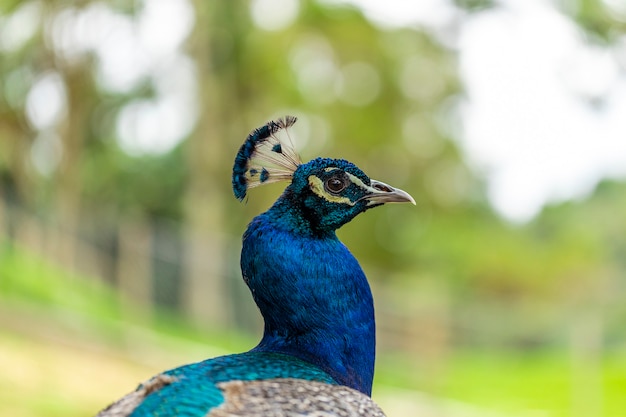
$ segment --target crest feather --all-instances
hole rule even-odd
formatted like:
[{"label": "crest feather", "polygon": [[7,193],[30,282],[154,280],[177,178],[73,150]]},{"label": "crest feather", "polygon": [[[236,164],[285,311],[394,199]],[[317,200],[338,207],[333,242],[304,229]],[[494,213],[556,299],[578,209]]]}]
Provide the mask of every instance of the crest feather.
[{"label": "crest feather", "polygon": [[292,116],[285,117],[268,123],[250,133],[236,155],[233,168],[232,185],[235,196],[240,200],[244,199],[248,189],[261,185],[291,179],[296,169],[301,163],[300,158],[295,150],[287,129],[296,122],[297,118]]}]

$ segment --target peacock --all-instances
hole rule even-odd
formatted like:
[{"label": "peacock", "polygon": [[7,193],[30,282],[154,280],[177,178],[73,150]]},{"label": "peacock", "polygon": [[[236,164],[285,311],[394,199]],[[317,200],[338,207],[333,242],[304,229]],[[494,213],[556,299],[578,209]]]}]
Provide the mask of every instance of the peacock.
[{"label": "peacock", "polygon": [[224,356],[182,366],[157,375],[99,413],[97,417],[126,416],[184,416],[195,417],[258,416],[275,417],[308,416],[385,416],[371,399],[375,354],[375,325],[373,300],[368,282],[357,260],[336,235],[336,230],[367,210],[391,202],[416,202],[406,192],[370,178],[354,164],[342,159],[317,158],[303,164],[292,143],[288,129],[297,121],[295,117],[287,116],[270,122],[252,131],[237,153],[233,167],[232,184],[235,197],[243,202],[250,188],[279,181],[291,182],[270,209],[251,220],[244,234],[240,262],[243,277],[264,319],[264,331],[260,343],[248,352]]}]

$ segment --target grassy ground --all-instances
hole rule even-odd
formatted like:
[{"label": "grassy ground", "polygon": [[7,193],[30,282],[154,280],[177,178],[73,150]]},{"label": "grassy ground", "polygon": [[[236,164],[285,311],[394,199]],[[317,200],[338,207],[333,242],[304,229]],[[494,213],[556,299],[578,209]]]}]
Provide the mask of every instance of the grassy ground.
[{"label": "grassy ground", "polygon": [[[134,388],[135,381],[140,381],[157,368],[144,366],[126,358],[99,351],[89,350],[61,343],[37,340],[30,337],[3,330],[0,334],[0,366],[2,370],[0,377],[0,415],[20,417],[51,416],[49,417],[84,416],[93,415],[115,397]],[[119,381],[127,381],[121,385]]]},{"label": "grassy ground", "polygon": [[[63,271],[36,261],[26,253],[13,249],[0,252],[0,415],[23,417],[39,416],[66,417],[92,415],[112,400],[135,388],[137,384],[163,369],[229,352],[241,351],[253,345],[253,340],[233,333],[198,330],[175,318],[164,316],[146,318],[121,305],[109,290],[96,282],[69,276]],[[568,352],[542,352],[524,356],[500,351],[484,352],[451,352],[443,367],[435,369],[406,357],[380,355],[374,396],[389,416],[468,417],[474,416],[555,417],[622,417],[626,408],[626,355],[615,352],[604,357],[597,368],[573,370]]]}]

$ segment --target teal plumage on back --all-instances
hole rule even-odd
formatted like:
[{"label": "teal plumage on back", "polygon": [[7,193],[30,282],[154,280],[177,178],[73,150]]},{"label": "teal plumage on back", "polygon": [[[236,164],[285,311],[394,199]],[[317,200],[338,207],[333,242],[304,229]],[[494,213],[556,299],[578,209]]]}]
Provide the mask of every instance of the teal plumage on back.
[{"label": "teal plumage on back", "polygon": [[370,398],[374,370],[375,348],[375,330],[373,300],[367,280],[356,259],[338,239],[334,231],[362,212],[389,202],[415,202],[406,192],[370,178],[355,165],[345,160],[318,158],[303,164],[294,149],[287,131],[297,119],[286,117],[254,130],[241,147],[235,159],[232,181],[235,196],[242,201],[251,187],[278,181],[290,181],[283,194],[269,210],[253,219],[244,234],[241,261],[242,274],[264,319],[265,324],[263,337],[259,344],[249,352],[221,357],[183,366],[158,375],[101,412],[98,417],[216,416],[297,416],[320,413],[326,416],[384,416]]},{"label": "teal plumage on back", "polygon": [[194,416],[205,416],[212,409],[224,403],[224,396],[217,384],[234,380],[241,381],[263,380],[281,378],[293,378],[335,384],[334,380],[315,366],[287,355],[261,352],[249,352],[243,354],[224,356],[197,363],[187,365],[162,373],[170,381],[164,386],[147,397],[134,411],[130,416],[137,417],[145,417],[170,416],[173,409],[177,415]]}]

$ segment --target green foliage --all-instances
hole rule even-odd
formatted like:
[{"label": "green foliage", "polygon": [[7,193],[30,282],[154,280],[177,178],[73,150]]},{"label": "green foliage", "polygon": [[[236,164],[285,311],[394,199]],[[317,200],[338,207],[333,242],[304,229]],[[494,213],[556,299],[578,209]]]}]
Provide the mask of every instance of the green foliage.
[{"label": "green foliage", "polygon": [[493,0],[455,0],[455,4],[467,10],[475,12],[476,11],[480,11],[493,6],[494,4]]},{"label": "green foliage", "polygon": [[574,7],[566,8],[565,11],[572,15],[573,19],[587,32],[596,40],[600,40],[604,42],[613,43],[618,42],[620,38],[626,31],[626,19],[624,19],[624,10],[622,5],[620,13],[612,11],[609,2],[605,2],[601,0],[582,0],[575,3]]},{"label": "green foliage", "polygon": [[[225,352],[239,350],[251,346],[252,342],[248,336],[241,334],[235,330],[217,329],[206,326],[200,329],[192,325],[182,316],[163,309],[154,309],[146,316],[145,308],[129,305],[128,301],[122,302],[119,297],[109,286],[95,278],[73,274],[38,257],[20,248],[5,242],[0,247],[0,302],[16,307],[33,309],[40,314],[56,317],[61,321],[72,318],[89,323],[88,327],[95,327],[96,332],[106,336],[119,343],[125,333],[136,331],[142,327],[189,342],[202,343]],[[85,332],[93,336],[94,328]]]},{"label": "green foliage", "polygon": [[[171,151],[155,155],[137,155],[123,152],[116,123],[126,105],[158,98],[157,76],[147,76],[126,92],[107,90],[93,51],[69,58],[51,42],[51,29],[60,14],[90,6],[93,2],[44,1],[37,27],[30,38],[13,50],[3,51],[0,61],[0,199],[18,204],[21,210],[49,219],[63,218],[96,225],[97,236],[114,236],[132,218],[164,219],[204,237],[228,236],[223,247],[198,245],[205,267],[223,262],[202,277],[212,284],[225,277],[229,283],[219,288],[228,306],[238,305],[240,296],[231,281],[240,280],[237,264],[238,242],[245,223],[272,203],[284,186],[279,184],[252,191],[245,205],[234,200],[229,184],[232,159],[248,132],[273,117],[291,113],[301,118],[294,130],[302,141],[299,147],[304,160],[320,156],[347,158],[372,177],[406,190],[416,198],[417,207],[391,207],[366,213],[338,232],[373,280],[379,312],[396,314],[387,319],[401,334],[403,350],[428,357],[428,351],[442,355],[445,370],[425,374],[441,381],[439,386],[407,374],[405,357],[400,364],[387,363],[379,367],[380,380],[420,389],[507,412],[515,409],[544,408],[555,416],[569,414],[569,329],[578,323],[582,311],[594,313],[602,324],[597,341],[601,352],[624,348],[626,311],[626,189],[624,183],[606,181],[585,199],[553,205],[527,225],[510,225],[498,217],[487,204],[481,174],[468,167],[456,142],[455,106],[464,89],[458,76],[456,52],[445,47],[429,31],[418,28],[382,29],[370,23],[358,9],[302,0],[297,21],[280,31],[258,29],[240,2],[193,2],[196,24],[180,53],[186,53],[197,77],[197,125]],[[131,320],[133,314],[123,314],[115,291],[96,279],[69,276],[65,270],[34,259],[17,245],[5,244],[0,251],[0,300],[29,303],[93,318],[106,317],[117,324],[101,326],[101,332],[118,334],[119,321]],[[32,161],[33,147],[40,133],[27,119],[27,95],[38,78],[51,72],[60,74],[69,104],[60,123],[53,127],[62,149],[59,165],[49,174],[37,172]],[[562,11],[589,34],[589,42],[614,43],[626,32],[625,20],[602,0],[561,1]],[[231,351],[247,345],[235,336],[196,330],[178,316],[156,310],[145,325],[208,344],[212,337]],[[624,362],[611,352],[600,367],[606,400],[606,416],[618,416],[624,406]],[[140,14],[143,2],[115,1],[97,4],[126,17]],[[435,333],[453,335],[439,344],[412,340],[412,327],[424,325]],[[454,5],[475,14],[494,6],[491,0],[456,0]],[[9,239],[22,225],[0,211],[0,238]],[[25,2],[0,1],[0,23],[20,6]],[[446,349],[460,347],[469,349],[446,359]],[[195,242],[185,241],[183,247],[191,254]],[[495,349],[487,355],[475,353],[478,348]],[[198,277],[184,276],[178,281],[187,284]]]},{"label": "green foliage", "polygon": [[82,277],[69,275],[67,271],[47,264],[5,241],[0,247],[0,297],[6,301],[26,301],[35,305],[57,308],[96,317],[119,318],[119,300],[109,288],[100,282]]},{"label": "green foliage", "polygon": [[[626,398],[623,394],[626,387],[624,376],[626,365],[623,355],[611,354],[602,359],[599,368],[587,372],[576,368],[577,364],[561,352],[549,350],[522,355],[506,353],[500,350],[470,350],[454,350],[446,359],[446,364],[442,366],[422,363],[407,367],[406,357],[395,358],[383,357],[375,386],[410,387],[435,398],[444,398],[438,406],[443,409],[456,409],[463,415],[492,413],[506,415],[522,415],[535,412],[551,417],[565,417],[574,415],[584,410],[595,412],[586,407],[590,404],[601,404],[601,415],[607,417],[619,417],[626,406]],[[600,387],[590,386],[589,381],[598,379]]]},{"label": "green foliage", "polygon": [[114,209],[127,214],[140,210],[156,218],[167,218],[180,220],[182,216],[182,204],[188,172],[184,162],[182,146],[165,155],[155,156],[132,157],[124,153],[116,147],[111,148],[101,144],[96,144],[101,149],[96,151],[97,157],[86,159],[82,169],[85,186],[83,194],[90,205],[94,208],[102,207]]},{"label": "green foliage", "polygon": [[[452,361],[454,365],[449,368],[451,372],[446,379],[446,391],[454,398],[464,401],[470,400],[475,404],[506,413],[513,413],[519,409],[543,410],[551,416],[572,416],[571,394],[576,391],[575,383],[580,383],[572,378],[572,365],[568,357],[558,353],[544,353],[526,356],[509,356],[493,352],[473,353],[469,352],[461,355]],[[599,371],[601,380],[606,381],[610,391],[625,389],[623,380],[619,375],[624,371],[623,362],[618,356],[607,357]],[[607,406],[604,411],[604,416],[618,416],[620,411],[626,404],[621,396],[606,393]],[[579,393],[588,398],[594,395],[593,391]],[[582,397],[581,403],[586,400]]]}]

